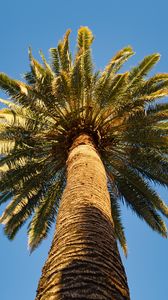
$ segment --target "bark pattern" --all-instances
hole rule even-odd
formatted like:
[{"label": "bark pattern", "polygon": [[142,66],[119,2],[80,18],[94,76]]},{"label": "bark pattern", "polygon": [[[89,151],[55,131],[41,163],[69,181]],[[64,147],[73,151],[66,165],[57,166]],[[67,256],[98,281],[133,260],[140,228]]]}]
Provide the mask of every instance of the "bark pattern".
[{"label": "bark pattern", "polygon": [[61,201],[57,219],[56,230],[48,258],[43,269],[37,292],[36,300],[81,299],[101,299],[126,300],[130,299],[125,272],[120,258],[114,233],[114,228],[111,213],[111,208],[109,195],[107,187],[107,180],[104,167],[91,139],[88,135],[83,134],[76,139],[72,146],[67,163],[67,183]]}]

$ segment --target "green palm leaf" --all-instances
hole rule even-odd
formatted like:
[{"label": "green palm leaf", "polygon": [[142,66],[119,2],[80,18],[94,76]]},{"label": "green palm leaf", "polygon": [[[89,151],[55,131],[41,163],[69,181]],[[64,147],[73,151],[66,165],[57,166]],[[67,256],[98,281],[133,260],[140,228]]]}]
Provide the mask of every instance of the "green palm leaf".
[{"label": "green palm leaf", "polygon": [[156,231],[162,235],[163,237],[167,237],[167,229],[165,223],[157,212],[156,210],[152,204],[147,201],[149,200],[145,198],[142,193],[137,190],[135,190],[133,186],[129,183],[128,182],[126,186],[122,179],[118,179],[118,189],[120,190],[121,194],[125,201],[128,206],[136,213],[138,217],[146,221],[147,224],[155,231]]},{"label": "green palm leaf", "polygon": [[60,69],[59,55],[58,50],[57,48],[50,48],[49,51],[50,51],[51,61],[51,67],[53,71],[53,73],[54,71],[56,75],[59,75]]},{"label": "green palm leaf", "polygon": [[63,189],[64,185],[63,184],[63,174],[61,174],[54,182],[49,188],[47,192],[41,200],[38,207],[35,209],[35,213],[33,218],[31,222],[30,221],[29,229],[28,234],[29,232],[29,246],[31,250],[31,251],[35,249],[44,238],[46,237],[49,230],[52,224],[55,220],[55,218],[58,208],[59,202]]},{"label": "green palm leaf", "polygon": [[111,205],[112,215],[114,223],[115,231],[116,236],[122,248],[125,255],[126,257],[127,255],[127,244],[125,235],[123,225],[121,220],[121,216],[120,205],[118,197],[113,191],[114,187],[114,183],[112,182],[111,181],[111,177],[109,173],[109,181],[111,182],[111,186],[109,187],[109,191],[110,195]]}]

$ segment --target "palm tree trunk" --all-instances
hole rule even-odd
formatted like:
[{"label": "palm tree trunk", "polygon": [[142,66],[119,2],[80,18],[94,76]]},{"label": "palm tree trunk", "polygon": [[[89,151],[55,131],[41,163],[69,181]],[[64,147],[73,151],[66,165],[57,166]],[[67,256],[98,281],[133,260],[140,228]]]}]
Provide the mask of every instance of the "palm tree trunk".
[{"label": "palm tree trunk", "polygon": [[56,230],[48,258],[43,269],[37,292],[36,300],[78,299],[99,299],[126,300],[130,299],[125,272],[120,258],[114,233],[114,228],[111,213],[110,199],[107,187],[107,180],[104,167],[91,139],[88,135],[82,133],[74,142],[71,148],[67,162],[67,183],[61,201],[57,219]]}]

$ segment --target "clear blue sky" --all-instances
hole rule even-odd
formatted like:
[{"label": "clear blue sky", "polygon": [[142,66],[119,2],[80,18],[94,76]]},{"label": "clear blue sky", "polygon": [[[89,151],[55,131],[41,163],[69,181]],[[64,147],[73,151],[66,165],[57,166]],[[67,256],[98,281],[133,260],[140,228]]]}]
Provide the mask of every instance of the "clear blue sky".
[{"label": "clear blue sky", "polygon": [[[125,0],[114,1],[110,0],[63,0],[59,1],[55,0],[32,0],[26,1],[22,0],[6,0],[1,2],[0,31],[0,70],[17,79],[28,69],[28,61],[27,48],[32,45],[34,56],[38,57],[38,50],[42,49],[46,55],[48,47],[54,47],[68,28],[72,29],[71,40],[74,48],[76,32],[81,25],[90,26],[96,38],[93,47],[93,54],[96,67],[101,70],[115,52],[126,45],[132,45],[137,54],[127,63],[127,67],[134,65],[146,55],[155,52],[161,53],[161,59],[154,72],[168,72],[168,0],[143,0],[139,1]],[[129,212],[123,209],[123,217],[128,243],[129,254],[127,259],[123,258],[128,278],[132,300],[168,300],[167,281],[167,275],[168,263],[167,259],[168,247],[168,240],[162,238],[156,234]],[[30,256],[27,248],[26,225],[16,237],[15,241],[11,242],[4,236],[1,227],[0,232],[1,253],[0,258],[0,300],[33,300],[43,264],[47,256],[53,232],[51,232],[50,237]],[[167,191],[159,190],[165,200],[167,200]]]}]

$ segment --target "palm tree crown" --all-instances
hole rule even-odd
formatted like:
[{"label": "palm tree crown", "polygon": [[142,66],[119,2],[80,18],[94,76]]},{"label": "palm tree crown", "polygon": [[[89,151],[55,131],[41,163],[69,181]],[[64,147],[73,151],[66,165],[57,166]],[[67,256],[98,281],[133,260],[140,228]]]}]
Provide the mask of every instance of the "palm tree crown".
[{"label": "palm tree crown", "polygon": [[10,100],[0,100],[4,105],[0,112],[0,149],[1,155],[0,166],[1,170],[0,193],[0,204],[10,200],[0,220],[4,225],[4,232],[12,240],[21,226],[31,217],[28,227],[29,245],[32,251],[45,238],[56,216],[60,198],[66,182],[66,162],[69,150],[75,138],[82,133],[86,133],[92,137],[96,148],[106,168],[113,217],[116,235],[125,253],[127,249],[125,236],[120,214],[120,202],[125,202],[141,219],[145,220],[152,229],[164,236],[168,236],[165,224],[159,213],[168,216],[168,208],[151,186],[152,182],[168,187],[167,133],[168,123],[168,104],[155,100],[168,95],[168,73],[157,74],[150,78],[146,75],[158,61],[160,57],[158,53],[147,56],[135,67],[125,73],[118,73],[124,62],[134,54],[132,47],[126,47],[116,53],[103,72],[95,72],[91,56],[92,32],[86,27],[81,27],[78,31],[76,55],[73,60],[69,48],[69,29],[56,48],[50,48],[51,63],[49,65],[41,52],[42,64],[37,61],[29,49],[30,71],[24,75],[27,83],[12,79],[0,72],[0,87],[10,96]]}]

